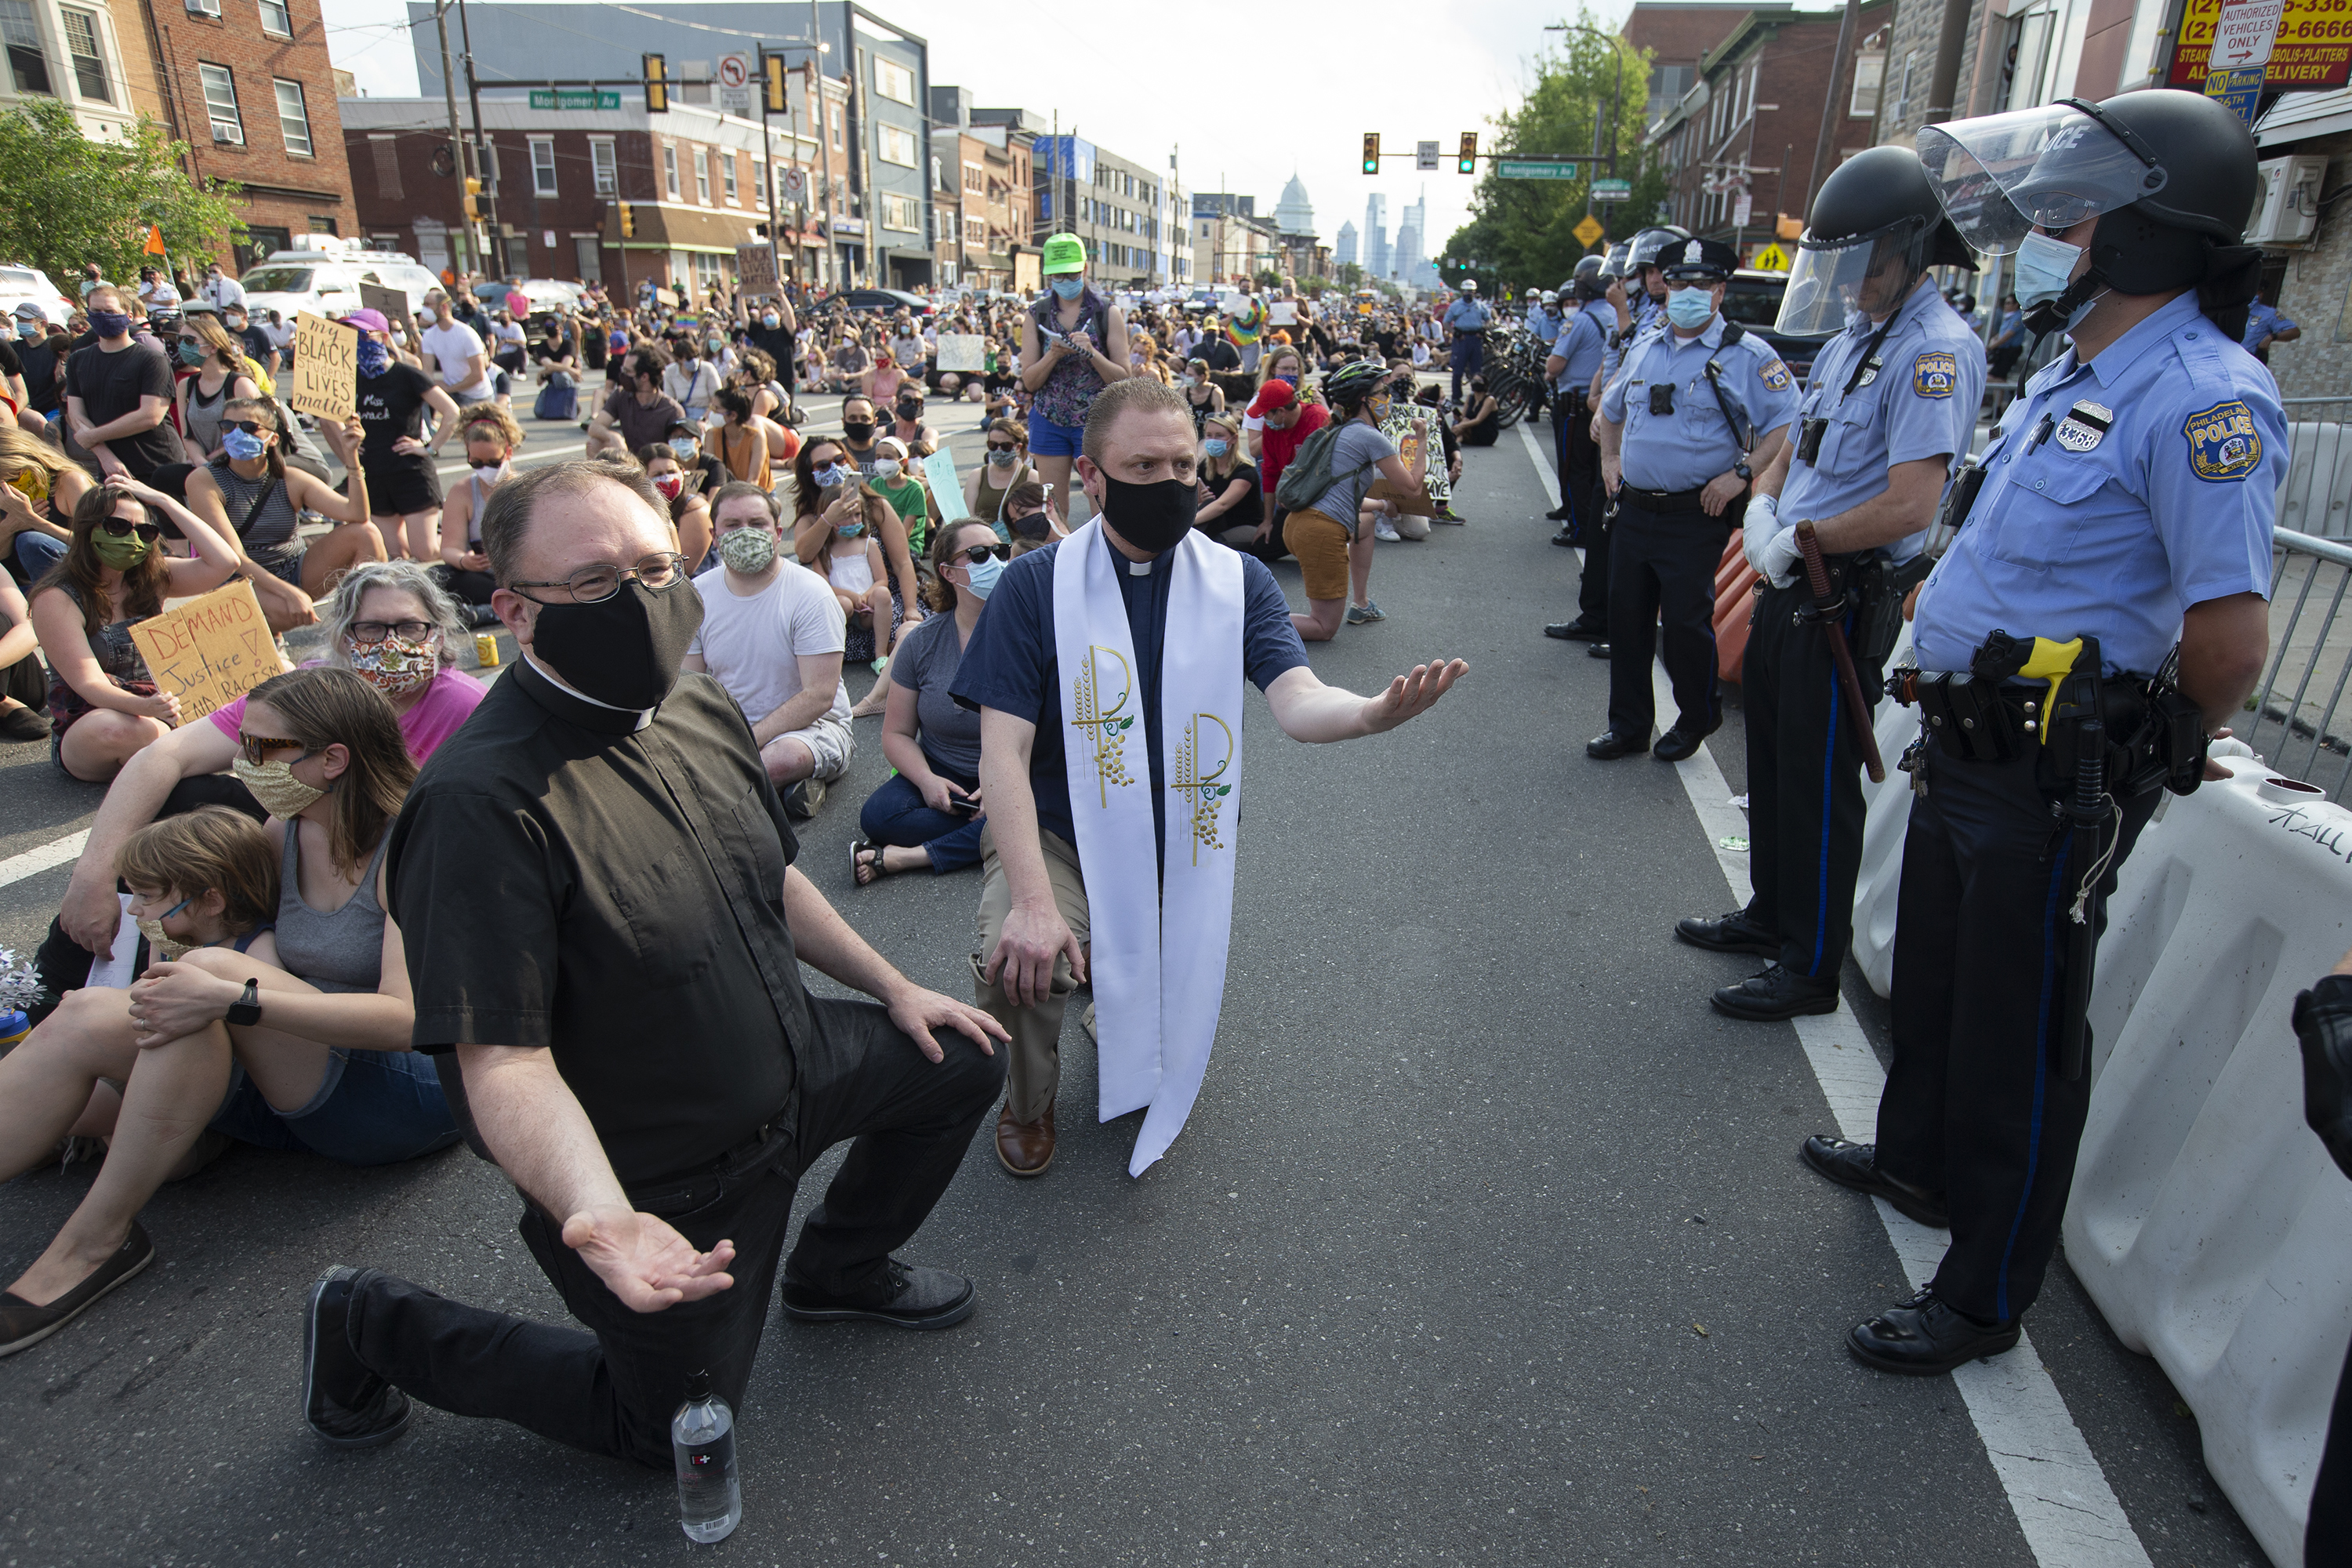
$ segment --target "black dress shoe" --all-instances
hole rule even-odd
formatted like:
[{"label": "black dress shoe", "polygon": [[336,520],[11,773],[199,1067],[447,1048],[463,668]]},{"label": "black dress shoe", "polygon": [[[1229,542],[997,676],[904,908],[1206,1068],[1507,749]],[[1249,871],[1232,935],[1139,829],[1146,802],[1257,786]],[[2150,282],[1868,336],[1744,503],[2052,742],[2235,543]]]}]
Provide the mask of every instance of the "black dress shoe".
[{"label": "black dress shoe", "polygon": [[2020,1321],[1986,1324],[1963,1315],[1926,1289],[1908,1300],[1854,1327],[1846,1337],[1849,1350],[1858,1360],[1881,1371],[1913,1375],[1938,1375],[1979,1358],[2000,1353],[2016,1347],[2021,1334]]},{"label": "black dress shoe", "polygon": [[362,1271],[343,1265],[329,1268],[310,1289],[304,1315],[302,1400],[304,1418],[322,1441],[340,1449],[374,1447],[395,1438],[408,1426],[413,1411],[408,1397],[361,1363],[350,1347],[345,1325],[353,1286]]},{"label": "black dress shoe", "polygon": [[1590,741],[1587,745],[1588,755],[1599,760],[1613,760],[1649,750],[1648,740],[1612,730]]},{"label": "black dress shoe", "polygon": [[1570,520],[1573,515],[1573,508],[1564,503],[1546,512],[1545,517],[1548,521],[1561,521]]},{"label": "black dress shoe", "polygon": [[976,1291],[969,1279],[940,1269],[925,1267],[908,1267],[890,1258],[870,1290],[853,1297],[823,1296],[788,1279],[779,1293],[779,1303],[788,1316],[808,1324],[866,1320],[917,1330],[944,1329],[969,1318],[976,1303]]},{"label": "black dress shoe", "polygon": [[1550,542],[1557,546],[1570,548],[1576,547],[1581,541],[1567,527],[1562,527],[1551,536]]},{"label": "black dress shoe", "polygon": [[1612,656],[1610,643],[1603,641],[1592,643],[1588,646],[1588,657],[1597,659],[1608,659]]},{"label": "black dress shoe", "polygon": [[1716,1010],[1727,1016],[1755,1021],[1782,1021],[1801,1015],[1833,1013],[1839,1006],[1839,989],[1836,978],[1819,979],[1799,976],[1777,962],[1739,984],[1717,990],[1710,998]]},{"label": "black dress shoe", "polygon": [[1675,929],[1678,938],[1691,944],[1718,952],[1750,952],[1777,959],[1784,943],[1782,937],[1751,918],[1744,909],[1714,920],[1687,917],[1678,920]]},{"label": "black dress shoe", "polygon": [[1543,628],[1547,637],[1558,639],[1593,642],[1604,642],[1608,635],[1605,626],[1580,616],[1568,622],[1549,624]]},{"label": "black dress shoe", "polygon": [[1916,1223],[1936,1229],[1949,1229],[1949,1218],[1943,1197],[1902,1182],[1876,1167],[1874,1144],[1859,1144],[1827,1135],[1811,1135],[1801,1146],[1801,1158],[1812,1170],[1842,1186],[1886,1200],[1894,1208]]},{"label": "black dress shoe", "polygon": [[1719,713],[1704,728],[1696,728],[1680,721],[1664,732],[1653,749],[1653,755],[1661,762],[1677,763],[1695,754],[1706,737],[1721,728],[1722,721]]}]

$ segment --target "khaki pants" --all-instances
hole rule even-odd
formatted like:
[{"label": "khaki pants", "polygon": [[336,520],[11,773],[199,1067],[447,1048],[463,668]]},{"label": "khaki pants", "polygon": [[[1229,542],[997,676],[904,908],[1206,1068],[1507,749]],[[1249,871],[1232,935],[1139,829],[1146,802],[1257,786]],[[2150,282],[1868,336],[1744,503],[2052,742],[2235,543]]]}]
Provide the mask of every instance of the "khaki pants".
[{"label": "khaki pants", "polygon": [[[979,946],[972,958],[976,1005],[994,1017],[1010,1034],[1007,1099],[1015,1121],[1036,1122],[1055,1100],[1059,1076],[1058,1045],[1067,998],[1075,987],[1075,976],[1066,957],[1056,959],[1048,1000],[1034,1007],[1013,1007],[1003,988],[982,975],[1012,910],[1012,894],[992,833],[983,833],[982,841],[983,880],[978,915]],[[1056,909],[1083,948],[1090,940],[1089,906],[1076,848],[1070,841],[1041,828],[1038,833]],[[1089,1005],[1085,1023],[1091,1035],[1093,1009]]]}]

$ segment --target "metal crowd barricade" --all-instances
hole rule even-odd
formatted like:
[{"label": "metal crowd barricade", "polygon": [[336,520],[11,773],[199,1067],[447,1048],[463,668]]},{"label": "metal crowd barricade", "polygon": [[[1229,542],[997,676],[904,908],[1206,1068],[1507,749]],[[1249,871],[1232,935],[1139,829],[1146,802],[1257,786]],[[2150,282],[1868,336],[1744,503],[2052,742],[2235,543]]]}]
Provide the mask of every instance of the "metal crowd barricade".
[{"label": "metal crowd barricade", "polygon": [[2278,492],[2277,527],[2327,539],[2352,538],[2352,395],[2329,397],[2301,397],[2282,400],[2290,428],[2290,471]]},{"label": "metal crowd barricade", "polygon": [[2271,658],[2242,737],[2283,773],[2322,786],[2330,799],[2341,801],[2352,781],[2352,713],[2344,710],[2347,685],[2352,683],[2352,617],[2344,614],[2352,580],[2352,544],[2281,527],[2274,531],[2273,584],[2270,607]]}]

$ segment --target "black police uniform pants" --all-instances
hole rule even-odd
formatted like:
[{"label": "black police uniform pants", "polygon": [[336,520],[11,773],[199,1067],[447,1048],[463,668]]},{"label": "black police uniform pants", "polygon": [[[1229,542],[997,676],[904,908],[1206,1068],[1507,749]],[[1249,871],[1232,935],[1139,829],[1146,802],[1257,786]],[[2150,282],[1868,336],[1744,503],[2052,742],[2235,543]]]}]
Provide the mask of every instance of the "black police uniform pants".
[{"label": "black police uniform pants", "polygon": [[[1851,943],[1853,900],[1860,865],[1865,809],[1860,781],[1864,762],[1824,628],[1794,621],[1798,610],[1810,607],[1812,597],[1801,576],[1789,588],[1769,587],[1756,600],[1742,681],[1749,797],[1751,896],[1748,915],[1784,938],[1780,961],[1796,974],[1822,980],[1837,976]],[[1854,659],[1861,689],[1874,702],[1883,687],[1883,660]],[[1850,642],[1856,624],[1849,615],[1843,626]]]},{"label": "black police uniform pants", "polygon": [[824,1295],[855,1295],[876,1282],[892,1251],[912,1237],[948,1186],[982,1117],[1003,1090],[1005,1054],[988,1055],[956,1031],[940,1030],[945,1062],[929,1064],[877,1004],[811,998],[812,1037],[796,1051],[799,1093],[788,1119],[699,1175],[629,1194],[635,1206],[666,1220],[702,1251],[730,1238],[737,1247],[730,1289],[650,1314],[632,1311],[561,1237],[564,1217],[528,1205],[518,1225],[526,1245],[584,1332],[467,1305],[372,1269],[356,1282],[347,1321],[349,1344],[360,1362],[417,1400],[455,1414],[506,1419],[560,1443],[664,1469],[672,1464],[668,1425],[693,1372],[708,1370],[715,1390],[740,1410],[767,1317],[798,1179],[820,1155],[845,1138],[856,1140],[783,1268],[790,1282]]},{"label": "black police uniform pants", "polygon": [[1729,525],[1693,505],[1677,511],[1649,511],[1626,489],[1617,495],[1617,521],[1609,542],[1609,729],[1646,742],[1658,705],[1650,683],[1650,654],[1663,634],[1667,682],[1674,689],[1678,721],[1704,731],[1715,715],[1715,566],[1731,532]]},{"label": "black police uniform pants", "polygon": [[1572,510],[1567,525],[1574,541],[1586,551],[1579,591],[1579,618],[1601,626],[1607,623],[1610,521],[1606,519],[1599,447],[1591,435],[1591,406],[1585,394],[1574,392],[1555,395],[1556,468],[1563,503]]},{"label": "black police uniform pants", "polygon": [[[2068,976],[2069,913],[2079,880],[2065,823],[2052,813],[2063,795],[2053,766],[2039,749],[2005,763],[1958,762],[1930,746],[1926,752],[1927,793],[1911,803],[1899,895],[1892,996],[1893,1059],[1878,1114],[1876,1161],[1890,1175],[1945,1197],[1953,1237],[1932,1287],[1955,1310],[1979,1320],[2006,1321],[2022,1314],[2035,1300],[2056,1247],[2091,1089],[2090,1077],[2064,1082],[2052,1060]],[[2097,889],[2095,927],[2102,931],[2117,870],[2155,809],[2154,795],[2123,804],[2120,840]]]},{"label": "black police uniform pants", "polygon": [[2352,1563],[2352,1350],[2348,1350],[2345,1368],[2340,1376],[2319,1468],[2315,1475],[2310,1513],[2307,1521],[2304,1560],[2308,1568]]}]

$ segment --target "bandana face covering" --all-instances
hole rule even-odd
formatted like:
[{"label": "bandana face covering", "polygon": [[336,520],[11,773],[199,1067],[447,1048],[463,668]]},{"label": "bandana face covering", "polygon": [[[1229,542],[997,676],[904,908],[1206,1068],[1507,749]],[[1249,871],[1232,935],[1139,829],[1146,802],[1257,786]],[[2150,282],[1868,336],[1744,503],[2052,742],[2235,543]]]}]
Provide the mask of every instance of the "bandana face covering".
[{"label": "bandana face covering", "polygon": [[643,710],[657,706],[675,687],[687,649],[703,620],[703,603],[691,584],[683,582],[657,594],[632,577],[612,597],[593,604],[548,603],[539,610],[531,649],[579,692],[620,709]]},{"label": "bandana face covering", "polygon": [[371,337],[362,337],[357,347],[356,365],[359,374],[366,379],[382,375],[391,363],[391,353],[387,346]]},{"label": "bandana face covering", "polygon": [[246,785],[268,814],[280,820],[290,821],[327,793],[325,789],[307,784],[291,774],[292,762],[279,761],[255,763],[240,754],[232,764],[235,776]]},{"label": "bandana face covering", "polygon": [[430,684],[439,671],[438,648],[431,639],[410,640],[393,636],[374,644],[352,644],[348,654],[349,668],[378,688],[388,698],[397,699],[420,690]]},{"label": "bandana face covering", "polygon": [[100,529],[91,532],[91,543],[94,551],[103,563],[118,571],[127,572],[143,561],[154,545],[154,542],[141,538],[135,531],[122,536],[112,535]]},{"label": "bandana face covering", "polygon": [[719,548],[723,562],[730,568],[747,576],[762,573],[774,562],[777,544],[772,534],[765,528],[747,527],[732,530],[721,538]]},{"label": "bandana face covering", "polygon": [[653,477],[652,482],[656,490],[667,499],[675,500],[682,493],[685,479],[682,474],[666,474]]}]

